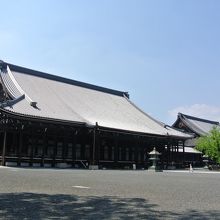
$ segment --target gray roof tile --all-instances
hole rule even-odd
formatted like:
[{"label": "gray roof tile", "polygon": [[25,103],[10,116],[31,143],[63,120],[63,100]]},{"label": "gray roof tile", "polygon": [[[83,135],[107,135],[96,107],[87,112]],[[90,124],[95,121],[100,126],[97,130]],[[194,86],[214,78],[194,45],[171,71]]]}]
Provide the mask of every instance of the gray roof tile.
[{"label": "gray roof tile", "polygon": [[180,113],[179,112],[178,116],[191,130],[200,135],[204,135],[210,133],[208,132],[214,128],[212,127],[216,127],[220,129],[220,127],[219,122],[215,121],[208,120],[192,116],[187,115]]},{"label": "gray roof tile", "polygon": [[[2,79],[8,89],[12,88],[15,98],[23,92],[25,94],[25,98],[16,103],[12,106],[5,107],[5,109],[18,113],[23,114],[57,119],[69,121],[75,121],[85,123],[92,126],[97,122],[99,126],[130,131],[166,136],[168,135],[186,138],[191,136],[170,127],[165,127],[163,123],[157,121],[142,111],[129,100],[127,94],[122,92],[95,86],[74,81],[50,75],[37,72],[23,68],[17,68],[13,64],[12,66],[8,65],[11,70],[12,77],[10,76],[9,71],[1,74]],[[37,103],[36,107],[30,106],[30,100],[31,100]],[[22,88],[22,91],[18,89],[18,87]],[[16,80],[12,80],[13,77]]]}]

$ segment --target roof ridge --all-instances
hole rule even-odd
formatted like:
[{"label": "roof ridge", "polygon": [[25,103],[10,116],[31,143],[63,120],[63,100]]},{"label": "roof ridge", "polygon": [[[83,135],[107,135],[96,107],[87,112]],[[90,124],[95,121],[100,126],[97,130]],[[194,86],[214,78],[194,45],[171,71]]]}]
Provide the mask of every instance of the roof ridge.
[{"label": "roof ridge", "polygon": [[107,93],[119,96],[125,96],[129,98],[129,96],[128,92],[121,91],[108,88],[91,84],[75,80],[47,73],[31,69],[24,67],[19,66],[1,61],[1,65],[8,65],[12,71],[15,71],[30,75],[37,76],[43,78],[60,82],[77,86],[98,91]]},{"label": "roof ridge", "polygon": [[193,116],[187,115],[182,113],[178,113],[178,115],[181,115],[189,119],[195,120],[199,121],[213,124],[218,125],[219,125],[219,122],[218,121],[214,121],[206,119],[200,118]]}]

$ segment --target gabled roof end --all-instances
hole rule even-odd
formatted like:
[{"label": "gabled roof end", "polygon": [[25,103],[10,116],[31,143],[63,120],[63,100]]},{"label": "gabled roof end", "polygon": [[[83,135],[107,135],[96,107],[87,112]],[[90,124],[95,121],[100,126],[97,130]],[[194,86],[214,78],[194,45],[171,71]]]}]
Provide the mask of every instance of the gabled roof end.
[{"label": "gabled roof end", "polygon": [[178,116],[193,120],[199,121],[212,124],[217,125],[219,125],[219,122],[218,121],[214,121],[205,119],[192,116],[181,113],[178,113]]}]

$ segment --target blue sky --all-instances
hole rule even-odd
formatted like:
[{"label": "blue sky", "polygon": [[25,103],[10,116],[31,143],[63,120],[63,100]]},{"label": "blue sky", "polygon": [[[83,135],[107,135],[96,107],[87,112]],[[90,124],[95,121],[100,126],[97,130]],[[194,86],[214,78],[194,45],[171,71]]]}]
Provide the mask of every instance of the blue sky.
[{"label": "blue sky", "polygon": [[197,116],[220,121],[220,10],[220,1],[216,0],[151,0],[44,0],[9,0],[5,1],[0,0],[1,9],[0,30],[0,59],[15,64],[86,82],[129,92],[131,100],[145,111],[161,121],[171,124],[175,119],[178,111]]}]

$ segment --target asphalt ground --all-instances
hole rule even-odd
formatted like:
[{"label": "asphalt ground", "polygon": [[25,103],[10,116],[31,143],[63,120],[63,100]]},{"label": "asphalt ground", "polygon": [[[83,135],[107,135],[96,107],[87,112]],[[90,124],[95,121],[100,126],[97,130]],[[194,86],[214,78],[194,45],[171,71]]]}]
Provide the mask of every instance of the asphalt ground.
[{"label": "asphalt ground", "polygon": [[0,167],[0,219],[182,219],[220,219],[220,173],[192,172],[159,172],[157,173],[148,171],[92,170],[58,169],[22,168],[6,168]]}]

